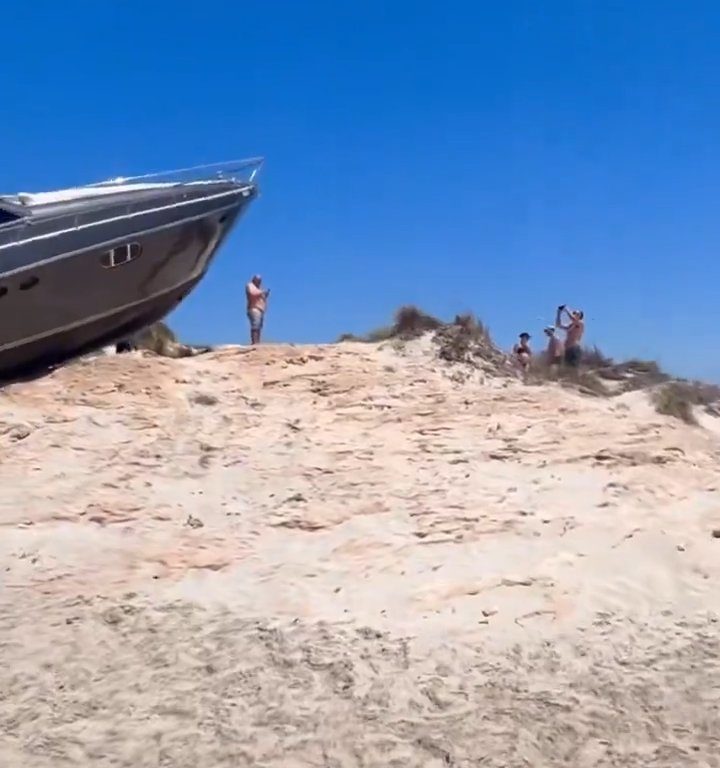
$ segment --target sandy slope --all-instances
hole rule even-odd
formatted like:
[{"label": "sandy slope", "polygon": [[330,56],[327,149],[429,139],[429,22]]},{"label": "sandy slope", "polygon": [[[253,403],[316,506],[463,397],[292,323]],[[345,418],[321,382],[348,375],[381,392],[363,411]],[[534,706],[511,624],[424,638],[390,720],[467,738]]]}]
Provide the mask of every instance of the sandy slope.
[{"label": "sandy slope", "polygon": [[712,420],[699,429],[657,416],[640,393],[606,402],[553,387],[532,388],[435,363],[426,340],[405,347],[353,345],[222,350],[203,357],[175,361],[131,355],[83,361],[36,381],[13,385],[0,393],[0,563],[0,764],[10,766],[227,766],[247,765],[720,766],[720,540],[711,535],[720,525],[720,438]]}]

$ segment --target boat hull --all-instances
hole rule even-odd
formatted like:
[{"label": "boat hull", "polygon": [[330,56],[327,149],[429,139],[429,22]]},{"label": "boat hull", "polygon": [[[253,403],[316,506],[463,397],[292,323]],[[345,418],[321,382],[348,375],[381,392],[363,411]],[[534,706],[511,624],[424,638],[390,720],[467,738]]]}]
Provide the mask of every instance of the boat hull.
[{"label": "boat hull", "polygon": [[171,209],[133,219],[94,226],[94,231],[72,229],[51,238],[44,238],[14,247],[9,270],[0,273],[0,378],[4,379],[60,363],[131,335],[162,318],[175,308],[201,280],[220,246],[253,197],[238,194],[213,205],[200,201],[180,216]]},{"label": "boat hull", "polygon": [[141,305],[88,321],[74,328],[57,332],[42,339],[24,344],[0,354],[0,380],[7,380],[20,376],[38,373],[131,336],[164,317],[176,307],[200,281],[201,276],[165,294],[146,301]]}]

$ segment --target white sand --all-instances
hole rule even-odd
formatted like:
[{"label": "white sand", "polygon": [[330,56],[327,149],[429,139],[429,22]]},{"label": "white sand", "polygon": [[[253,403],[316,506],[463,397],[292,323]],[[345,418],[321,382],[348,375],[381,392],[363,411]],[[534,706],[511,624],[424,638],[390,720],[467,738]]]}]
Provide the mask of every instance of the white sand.
[{"label": "white sand", "polygon": [[656,415],[641,393],[600,401],[552,386],[534,388],[455,371],[435,362],[422,340],[399,352],[390,345],[225,349],[203,357],[175,361],[130,354],[85,360],[34,382],[16,384],[0,392],[0,560],[0,765],[7,766],[396,766],[720,766],[720,540],[711,536],[720,525],[720,431],[709,416],[696,428]]}]

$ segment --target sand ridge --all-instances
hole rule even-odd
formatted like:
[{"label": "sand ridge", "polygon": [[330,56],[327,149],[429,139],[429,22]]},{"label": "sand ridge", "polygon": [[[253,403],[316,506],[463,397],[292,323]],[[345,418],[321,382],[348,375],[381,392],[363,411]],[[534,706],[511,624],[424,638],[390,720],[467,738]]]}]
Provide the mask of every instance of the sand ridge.
[{"label": "sand ridge", "polygon": [[717,643],[720,563],[718,476],[720,441],[713,427],[691,427],[655,413],[642,392],[600,400],[552,385],[536,387],[437,361],[426,338],[408,344],[232,347],[192,359],[172,360],[136,354],[79,361],[38,380],[13,384],[0,392],[0,469],[5,490],[0,511],[1,588],[0,751],[7,765],[548,765],[712,765],[719,741]]}]

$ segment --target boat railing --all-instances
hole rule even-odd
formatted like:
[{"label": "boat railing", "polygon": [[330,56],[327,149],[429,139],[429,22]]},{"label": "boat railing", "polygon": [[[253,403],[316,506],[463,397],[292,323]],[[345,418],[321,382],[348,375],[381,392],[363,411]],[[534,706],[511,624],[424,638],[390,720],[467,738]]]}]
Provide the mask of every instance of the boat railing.
[{"label": "boat railing", "polygon": [[252,183],[265,159],[261,157],[201,165],[167,171],[156,172],[130,177],[119,177],[85,185],[90,188],[123,184],[150,183],[186,184],[195,182],[220,180]]},{"label": "boat railing", "polygon": [[[131,187],[136,184],[139,188],[158,186],[178,187],[176,193],[171,199],[181,200],[184,194],[183,189],[186,185],[223,181],[236,183],[240,186],[245,184],[252,185],[265,159],[259,157],[241,160],[202,165],[129,177],[120,177],[90,184],[75,186],[74,190],[96,190],[116,186]],[[7,229],[12,229],[15,235],[9,239],[3,238],[0,244],[5,246],[25,239],[27,234],[24,227],[17,229],[18,222],[29,226],[44,224],[69,216],[66,212],[35,217],[30,207],[19,221],[3,223],[0,227],[0,234]],[[83,223],[93,219],[93,213],[108,206],[104,196],[98,196],[98,204],[86,206],[74,216],[72,228],[76,228]],[[134,212],[136,203],[128,203],[124,214],[128,215]],[[16,204],[11,207],[20,214],[21,206]]]}]

